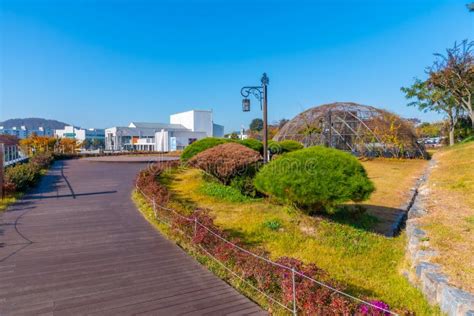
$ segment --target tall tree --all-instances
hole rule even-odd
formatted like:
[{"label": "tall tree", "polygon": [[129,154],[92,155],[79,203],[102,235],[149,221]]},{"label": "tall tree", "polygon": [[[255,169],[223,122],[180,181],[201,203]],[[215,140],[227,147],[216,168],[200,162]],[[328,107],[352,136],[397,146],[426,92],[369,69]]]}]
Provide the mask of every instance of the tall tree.
[{"label": "tall tree", "polygon": [[435,54],[437,59],[432,66],[428,68],[429,82],[438,89],[443,90],[451,95],[456,105],[470,117],[472,130],[474,130],[474,111],[473,107],[474,99],[474,41],[470,42],[464,40],[459,44],[455,43],[453,48],[446,49],[446,55],[440,54]]},{"label": "tall tree", "polygon": [[412,100],[408,105],[418,107],[422,112],[432,111],[445,114],[448,120],[449,140],[450,145],[454,145],[454,136],[455,126],[459,117],[460,111],[452,94],[444,90],[433,84],[430,80],[422,81],[416,78],[413,85],[409,87],[403,87],[400,89],[404,92],[407,99]]},{"label": "tall tree", "polygon": [[259,131],[263,130],[263,120],[259,118],[256,118],[252,120],[249,126],[249,129],[254,132],[261,132]]}]

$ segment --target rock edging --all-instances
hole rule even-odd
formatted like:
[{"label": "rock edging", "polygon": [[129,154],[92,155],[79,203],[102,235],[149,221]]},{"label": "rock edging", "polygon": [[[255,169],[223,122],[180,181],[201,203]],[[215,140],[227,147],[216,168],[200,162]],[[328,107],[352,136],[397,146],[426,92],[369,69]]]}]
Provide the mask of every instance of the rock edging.
[{"label": "rock edging", "polygon": [[422,290],[425,296],[431,304],[438,304],[443,312],[450,316],[474,316],[474,295],[450,285],[448,276],[441,272],[441,266],[430,262],[430,259],[436,256],[438,252],[430,248],[426,232],[420,227],[418,219],[428,214],[422,202],[429,194],[426,182],[431,170],[436,164],[436,160],[431,160],[429,166],[419,181],[419,188],[414,195],[413,202],[407,213],[406,232],[408,241],[407,246],[407,253],[411,263],[412,272],[407,275],[410,282]]}]

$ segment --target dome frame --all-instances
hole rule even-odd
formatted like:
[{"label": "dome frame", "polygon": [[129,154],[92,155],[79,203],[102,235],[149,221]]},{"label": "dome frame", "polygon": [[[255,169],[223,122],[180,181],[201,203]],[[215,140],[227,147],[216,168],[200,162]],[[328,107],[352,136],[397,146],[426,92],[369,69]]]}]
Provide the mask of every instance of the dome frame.
[{"label": "dome frame", "polygon": [[273,139],[279,141],[290,139],[298,141],[307,147],[317,145],[322,145],[348,151],[357,156],[374,157],[380,156],[387,157],[426,158],[426,152],[423,144],[418,143],[414,129],[411,123],[390,112],[370,106],[349,102],[337,102],[311,108],[297,115],[283,126]]}]

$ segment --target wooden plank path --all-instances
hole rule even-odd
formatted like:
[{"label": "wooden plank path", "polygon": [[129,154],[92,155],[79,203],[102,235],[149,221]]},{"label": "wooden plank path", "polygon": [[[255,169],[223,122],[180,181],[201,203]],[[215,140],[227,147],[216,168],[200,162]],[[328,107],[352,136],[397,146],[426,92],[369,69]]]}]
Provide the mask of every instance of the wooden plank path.
[{"label": "wooden plank path", "polygon": [[70,160],[56,163],[35,190],[0,216],[0,315],[127,315],[138,314],[161,315],[228,315],[265,314],[258,306],[216,277],[175,245],[156,232],[137,211],[130,197],[135,174],[146,165],[142,163],[125,163],[95,162],[84,160]]}]

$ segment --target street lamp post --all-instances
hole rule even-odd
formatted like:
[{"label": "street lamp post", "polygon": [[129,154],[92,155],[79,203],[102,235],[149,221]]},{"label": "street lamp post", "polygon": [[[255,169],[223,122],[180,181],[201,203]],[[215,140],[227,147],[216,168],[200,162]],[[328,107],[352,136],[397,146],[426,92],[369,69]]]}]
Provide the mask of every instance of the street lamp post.
[{"label": "street lamp post", "polygon": [[267,91],[267,87],[269,83],[269,79],[266,73],[264,73],[261,79],[261,86],[246,86],[241,89],[241,94],[244,98],[242,101],[242,111],[246,112],[250,111],[250,101],[249,96],[252,95],[259,100],[263,114],[263,148],[264,146],[263,155],[263,159],[264,163],[268,162],[268,140],[267,107],[267,98],[268,94]]}]

